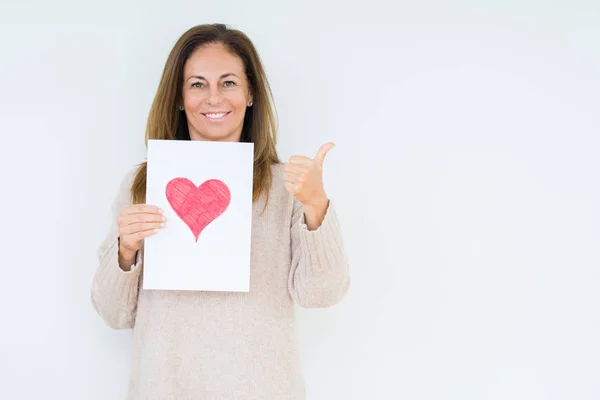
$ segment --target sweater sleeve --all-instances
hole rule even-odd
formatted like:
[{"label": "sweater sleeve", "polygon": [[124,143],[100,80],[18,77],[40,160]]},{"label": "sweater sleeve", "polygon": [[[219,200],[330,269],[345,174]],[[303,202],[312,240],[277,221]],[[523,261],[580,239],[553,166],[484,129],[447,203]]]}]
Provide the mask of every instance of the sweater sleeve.
[{"label": "sweater sleeve", "polygon": [[324,308],[332,306],[340,302],[347,292],[350,284],[349,268],[343,244],[340,225],[331,200],[322,223],[316,230],[309,230],[306,224],[302,204],[295,199],[291,228],[291,252],[292,260],[288,284],[289,291],[295,303],[302,307],[309,308]]},{"label": "sweater sleeve", "polygon": [[128,175],[123,181],[118,194],[112,205],[112,222],[108,233],[100,245],[97,251],[98,262],[96,271],[93,278],[91,290],[91,301],[94,308],[101,318],[113,329],[129,329],[133,328],[136,313],[141,269],[143,257],[143,249],[137,252],[135,263],[130,271],[124,271],[119,267],[118,257],[119,241],[117,220],[122,208],[130,204],[129,190],[132,176]]}]

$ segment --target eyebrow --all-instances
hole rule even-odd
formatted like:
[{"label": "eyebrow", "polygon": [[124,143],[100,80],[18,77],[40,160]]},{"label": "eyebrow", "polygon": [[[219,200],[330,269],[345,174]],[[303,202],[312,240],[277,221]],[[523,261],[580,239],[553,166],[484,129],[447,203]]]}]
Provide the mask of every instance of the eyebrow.
[{"label": "eyebrow", "polygon": [[[234,73],[225,73],[220,76],[220,80],[221,79],[231,76],[234,76],[238,78],[239,80],[239,77]],[[208,80],[202,76],[198,75],[193,75],[195,76],[191,76],[186,80],[189,80],[193,78],[195,78],[203,80]]]}]

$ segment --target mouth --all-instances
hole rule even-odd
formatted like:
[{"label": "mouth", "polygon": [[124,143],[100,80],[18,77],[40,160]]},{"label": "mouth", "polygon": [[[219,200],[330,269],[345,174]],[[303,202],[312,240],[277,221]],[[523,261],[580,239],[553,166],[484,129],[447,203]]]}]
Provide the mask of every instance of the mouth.
[{"label": "mouth", "polygon": [[202,113],[203,116],[210,121],[214,122],[218,122],[223,120],[230,114],[230,110],[229,112],[221,111],[223,112],[218,112]]}]

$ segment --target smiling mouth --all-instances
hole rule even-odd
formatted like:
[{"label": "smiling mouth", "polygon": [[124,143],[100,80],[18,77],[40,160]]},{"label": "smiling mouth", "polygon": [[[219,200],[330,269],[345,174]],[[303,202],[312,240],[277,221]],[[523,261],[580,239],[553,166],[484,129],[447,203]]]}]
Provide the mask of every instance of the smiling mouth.
[{"label": "smiling mouth", "polygon": [[218,121],[224,119],[228,114],[229,116],[230,112],[216,112],[214,113],[202,113],[202,115],[206,117],[209,120],[214,121]]}]

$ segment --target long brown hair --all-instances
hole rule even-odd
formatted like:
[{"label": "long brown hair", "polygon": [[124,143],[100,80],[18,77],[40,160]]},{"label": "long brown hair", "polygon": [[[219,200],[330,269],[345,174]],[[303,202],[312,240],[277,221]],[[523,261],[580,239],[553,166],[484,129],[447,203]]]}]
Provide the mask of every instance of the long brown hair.
[{"label": "long brown hair", "polygon": [[[223,24],[205,24],[193,27],[184,33],[175,44],[167,59],[157,91],[148,116],[145,139],[146,147],[149,139],[166,140],[190,140],[186,114],[178,110],[178,105],[181,100],[184,65],[193,52],[200,47],[207,44],[222,44],[242,60],[253,99],[253,106],[246,109],[240,142],[254,142],[253,202],[257,200],[261,194],[268,192],[273,178],[271,168],[272,164],[280,163],[276,150],[276,128],[275,111],[271,89],[258,53],[248,36],[239,30],[229,28]],[[146,182],[147,162],[143,162],[139,166],[131,187],[131,199],[134,204],[146,203]]]}]

